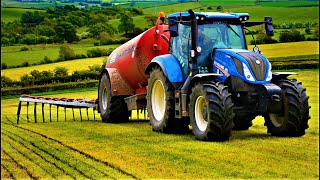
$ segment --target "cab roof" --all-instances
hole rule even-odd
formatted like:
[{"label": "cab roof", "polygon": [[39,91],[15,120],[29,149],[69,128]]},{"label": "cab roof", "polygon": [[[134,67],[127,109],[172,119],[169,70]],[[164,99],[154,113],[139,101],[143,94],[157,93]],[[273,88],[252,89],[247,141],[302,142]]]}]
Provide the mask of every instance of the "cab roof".
[{"label": "cab roof", "polygon": [[[195,12],[195,15],[200,18],[198,19],[204,20],[204,19],[209,20],[240,20],[240,21],[249,19],[249,14],[247,13],[237,13],[227,12],[223,13],[219,12]],[[180,17],[182,17],[182,21],[189,21],[190,19],[190,14],[187,12],[178,12],[176,13],[170,14],[167,16],[169,20],[170,19],[180,20]],[[203,19],[202,18],[203,16]]]}]

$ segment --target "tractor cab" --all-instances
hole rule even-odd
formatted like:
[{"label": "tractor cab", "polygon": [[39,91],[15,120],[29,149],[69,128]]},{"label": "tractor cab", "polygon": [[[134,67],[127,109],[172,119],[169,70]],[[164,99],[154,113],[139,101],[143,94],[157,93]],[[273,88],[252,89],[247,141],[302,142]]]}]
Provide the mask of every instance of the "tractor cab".
[{"label": "tractor cab", "polygon": [[[184,78],[188,76],[190,67],[188,66],[192,61],[193,55],[195,59],[198,73],[207,73],[220,72],[219,68],[215,71],[215,67],[211,67],[214,59],[221,59],[221,57],[214,58],[216,51],[216,55],[227,55],[228,57],[232,57],[239,52],[246,52],[248,53],[244,30],[244,27],[249,26],[259,25],[266,22],[246,22],[249,18],[249,13],[222,13],[218,12],[198,13],[199,12],[194,13],[196,17],[196,22],[193,26],[191,22],[192,19],[189,12],[183,12],[168,15],[170,34],[170,52],[177,58],[181,65],[183,70]],[[273,28],[268,25],[266,27],[267,34],[273,34]],[[195,45],[194,52],[192,49],[192,41]],[[219,51],[224,49],[227,49],[222,53]],[[194,33],[194,38],[192,38],[192,33]],[[268,61],[263,57],[261,58]],[[222,74],[226,75],[228,74],[224,73]]]}]

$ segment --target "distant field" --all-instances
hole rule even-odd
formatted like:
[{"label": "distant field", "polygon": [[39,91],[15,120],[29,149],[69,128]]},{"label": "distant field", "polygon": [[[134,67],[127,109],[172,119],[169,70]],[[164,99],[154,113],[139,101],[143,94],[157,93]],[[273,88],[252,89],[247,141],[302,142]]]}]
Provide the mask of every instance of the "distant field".
[{"label": "distant field", "polygon": [[[258,45],[258,46],[265,56],[270,58],[277,57],[295,56],[302,55],[315,54],[319,54],[319,42],[317,41],[305,41],[303,42],[286,43],[268,44],[264,44]],[[251,45],[247,48],[251,50],[255,46]]]},{"label": "distant field", "polygon": [[290,1],[280,1],[276,2],[272,1],[266,2],[267,1],[262,2],[258,2],[256,3],[262,6],[279,7],[306,7],[319,6],[319,1],[292,1],[288,0]]},{"label": "distant field", "polygon": [[100,57],[96,58],[89,58],[85,59],[73,60],[55,63],[49,64],[40,65],[28,67],[9,69],[1,70],[1,75],[3,75],[15,80],[20,80],[20,77],[25,74],[29,74],[32,70],[37,70],[42,71],[47,70],[53,70],[57,67],[64,67],[68,69],[68,73],[70,74],[74,72],[76,70],[87,70],[89,65],[90,66],[95,65],[95,64],[100,65],[102,65],[104,60],[108,57]]},{"label": "distant field", "polygon": [[46,9],[52,7],[56,6],[55,5],[54,3],[44,2],[38,3],[30,2],[26,2],[22,3],[17,1],[1,1],[3,7],[13,7],[24,8],[41,9]]},{"label": "distant field", "polygon": [[32,12],[36,10],[29,9],[13,8],[1,8],[1,21],[6,22],[12,22],[12,21],[21,19],[22,14],[28,11],[31,11]]},{"label": "distant field", "polygon": [[163,6],[172,4],[176,4],[179,2],[173,1],[165,1],[151,2],[153,1],[147,2],[148,1],[141,2],[137,1],[133,3],[131,3],[127,1],[125,1],[129,3],[127,3],[119,5],[117,6],[124,8],[130,8],[134,7],[147,8],[152,7]]},{"label": "distant field", "polygon": [[[143,30],[148,27],[148,26],[144,18],[144,16],[134,16],[133,19],[135,26],[141,28]],[[112,25],[114,28],[118,28],[118,27],[120,23],[120,19],[110,19],[108,23]]]},{"label": "distant field", "polygon": [[[272,16],[273,19],[273,23],[278,24],[292,22],[300,22],[298,23],[307,22],[318,22],[319,16],[319,11],[318,7],[301,7],[297,8],[287,7],[271,7],[253,6],[248,7],[241,7],[227,8],[229,7],[224,8],[224,11],[229,12],[246,12],[250,14],[250,18],[249,21],[263,21],[265,16]],[[190,2],[192,3],[187,3],[171,5],[160,7],[158,7],[158,12],[163,11],[167,14],[170,14],[175,12],[186,11],[189,9],[193,9],[195,11],[214,11],[215,13],[216,9],[209,10],[194,2]],[[154,8],[147,8],[143,10],[145,14],[159,14],[154,12]],[[202,8],[204,10],[199,10]]]},{"label": "distant field", "polygon": [[154,7],[148,8],[143,9],[144,14],[151,14],[158,15],[159,12],[162,11],[166,13],[166,15],[167,15],[174,12],[187,11],[189,9],[196,9],[202,7],[202,5],[196,2],[185,2],[187,3],[171,4],[173,5],[159,6],[157,8],[157,12],[155,12],[155,8]]},{"label": "distant field", "polygon": [[251,6],[256,4],[256,0],[242,0],[244,1],[240,0],[213,0],[215,1],[209,0],[200,0],[202,1],[198,1],[202,4],[206,6],[221,6],[225,7],[236,6]]},{"label": "distant field", "polygon": [[[261,45],[257,45],[260,49],[267,58],[276,58],[283,57],[280,59],[288,59],[285,57],[300,56],[306,56],[311,55],[309,56],[315,57],[319,52],[319,46],[318,41],[303,41],[305,42],[283,43],[273,44]],[[70,61],[55,63],[51,64],[34,66],[21,68],[7,69],[1,71],[1,75],[4,75],[16,80],[18,80],[22,74],[31,72],[33,69],[44,70],[52,70],[56,67],[62,66],[68,68],[71,74],[74,70],[87,69],[89,65],[98,64],[102,64],[102,60],[106,58],[90,58],[88,59],[82,59]],[[248,45],[248,49],[252,51],[253,45]],[[24,61],[20,61],[19,65],[20,64]],[[301,58],[305,60],[305,57]],[[76,64],[76,66],[73,65]]]},{"label": "distant field", "polygon": [[[15,46],[1,47],[1,61],[9,66],[20,65],[25,61],[27,61],[31,64],[33,63],[37,63],[44,59],[45,56],[47,56],[51,59],[54,60],[58,58],[59,54],[59,49],[61,46],[61,44],[49,44],[45,45],[41,44],[42,45],[32,45],[28,46],[33,49],[29,51],[20,51],[21,46]],[[105,49],[118,47],[120,45],[115,45],[95,46],[93,45],[93,41],[89,39],[81,41],[77,44],[68,44],[74,51],[77,54],[86,54],[87,50],[97,48],[101,48]]]},{"label": "distant field", "polygon": [[249,21],[263,21],[265,16],[272,16],[274,25],[275,24],[279,24],[283,23],[296,22],[302,23],[307,22],[319,22],[319,8],[317,7],[304,7],[300,8],[280,7],[269,7],[253,6],[249,8],[245,7],[233,8],[226,8],[225,11],[232,12],[246,12],[250,14],[250,18]]}]

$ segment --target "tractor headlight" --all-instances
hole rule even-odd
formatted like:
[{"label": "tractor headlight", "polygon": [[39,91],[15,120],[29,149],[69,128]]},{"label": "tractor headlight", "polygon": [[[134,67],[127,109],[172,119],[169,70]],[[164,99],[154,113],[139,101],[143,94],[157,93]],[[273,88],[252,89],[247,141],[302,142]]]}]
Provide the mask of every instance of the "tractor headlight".
[{"label": "tractor headlight", "polygon": [[251,81],[255,81],[255,80],[249,69],[246,65],[247,64],[242,63],[244,75],[245,76],[247,80]]},{"label": "tractor headlight", "polygon": [[272,79],[272,75],[271,68],[272,70],[271,64],[272,63],[268,62],[269,65],[269,69],[268,74],[266,80],[266,81],[270,81]]},{"label": "tractor headlight", "polygon": [[266,81],[270,81],[272,78],[272,74],[271,70],[269,70],[266,80]]}]

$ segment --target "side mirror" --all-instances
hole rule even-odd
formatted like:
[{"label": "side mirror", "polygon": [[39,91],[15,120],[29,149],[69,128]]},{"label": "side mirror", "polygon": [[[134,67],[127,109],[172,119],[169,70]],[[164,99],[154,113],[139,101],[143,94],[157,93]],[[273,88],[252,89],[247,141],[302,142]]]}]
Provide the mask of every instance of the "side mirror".
[{"label": "side mirror", "polygon": [[178,32],[178,23],[173,19],[169,19],[169,23],[170,37],[177,37],[179,35]]},{"label": "side mirror", "polygon": [[272,22],[272,18],[270,16],[266,16],[265,19],[265,26],[266,34],[269,36],[273,36],[274,34],[273,30],[274,28]]}]

